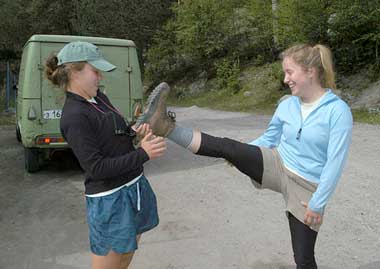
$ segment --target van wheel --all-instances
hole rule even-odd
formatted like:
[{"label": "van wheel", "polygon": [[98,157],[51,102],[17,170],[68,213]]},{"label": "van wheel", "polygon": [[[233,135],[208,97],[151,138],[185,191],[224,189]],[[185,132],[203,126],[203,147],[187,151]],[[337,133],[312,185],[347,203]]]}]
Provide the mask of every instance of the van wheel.
[{"label": "van wheel", "polygon": [[22,142],[21,137],[20,129],[18,123],[16,123],[16,137],[18,142]]},{"label": "van wheel", "polygon": [[26,171],[31,173],[40,170],[39,156],[39,152],[38,149],[32,148],[24,148],[25,156],[25,167]]}]

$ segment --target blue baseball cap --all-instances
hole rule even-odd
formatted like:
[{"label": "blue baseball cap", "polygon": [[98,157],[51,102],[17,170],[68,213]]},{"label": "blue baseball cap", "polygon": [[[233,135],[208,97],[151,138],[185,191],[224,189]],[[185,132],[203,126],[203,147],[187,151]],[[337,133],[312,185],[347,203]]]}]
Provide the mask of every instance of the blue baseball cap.
[{"label": "blue baseball cap", "polygon": [[66,63],[81,62],[85,61],[97,69],[101,71],[109,72],[115,69],[117,67],[105,60],[100,51],[98,47],[88,42],[76,41],[67,44],[61,49],[57,55],[58,61],[58,66],[62,65]]}]

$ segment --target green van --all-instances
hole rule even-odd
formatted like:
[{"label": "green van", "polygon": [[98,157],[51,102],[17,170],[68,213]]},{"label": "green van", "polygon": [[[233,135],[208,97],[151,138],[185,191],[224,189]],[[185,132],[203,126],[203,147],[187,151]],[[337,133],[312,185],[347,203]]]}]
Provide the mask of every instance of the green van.
[{"label": "green van", "polygon": [[56,150],[68,148],[67,144],[62,137],[59,126],[60,117],[65,98],[63,90],[53,86],[46,78],[44,72],[44,64],[48,56],[52,53],[56,53],[67,43],[74,41],[86,41],[94,44],[99,47],[104,57],[118,67],[112,72],[104,72],[102,83],[99,87],[101,91],[105,92],[112,102],[129,121],[133,120],[135,110],[142,105],[143,93],[141,75],[136,48],[133,41],[120,39],[93,37],[56,35],[33,35],[24,45],[20,67],[16,114],[16,130],[17,138],[21,141],[25,151],[25,169],[29,172],[34,172],[40,170],[42,161],[50,158]]}]

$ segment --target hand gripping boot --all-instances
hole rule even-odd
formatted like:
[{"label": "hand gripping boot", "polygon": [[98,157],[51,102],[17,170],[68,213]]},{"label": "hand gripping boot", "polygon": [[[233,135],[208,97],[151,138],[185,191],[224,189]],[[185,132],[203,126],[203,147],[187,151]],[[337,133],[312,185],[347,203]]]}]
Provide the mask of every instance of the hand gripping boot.
[{"label": "hand gripping boot", "polygon": [[136,127],[138,127],[142,124],[146,123],[150,125],[150,127],[155,135],[165,137],[174,129],[175,125],[175,113],[167,110],[166,101],[168,97],[170,91],[170,87],[166,82],[162,82],[153,90],[149,97],[147,102],[147,106],[144,112],[136,121]]}]

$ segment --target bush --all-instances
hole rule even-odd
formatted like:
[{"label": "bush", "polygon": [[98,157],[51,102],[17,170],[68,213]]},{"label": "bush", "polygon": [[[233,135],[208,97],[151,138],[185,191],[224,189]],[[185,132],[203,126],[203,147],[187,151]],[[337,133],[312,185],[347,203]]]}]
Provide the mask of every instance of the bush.
[{"label": "bush", "polygon": [[[231,0],[226,1],[214,0],[207,1],[203,0],[183,1],[173,7],[174,17],[166,25],[163,30],[154,37],[154,44],[147,53],[148,62],[145,76],[150,81],[156,81],[159,77],[171,80],[190,75],[195,76],[205,71],[210,79],[216,75],[218,66],[226,59],[232,59],[237,57],[244,62],[252,61],[263,63],[273,60],[272,51],[272,29],[270,17],[271,7],[268,1],[253,2],[248,0],[243,1]],[[236,89],[236,84],[227,87]]]},{"label": "bush", "polygon": [[230,94],[235,94],[240,90],[239,83],[240,68],[239,59],[237,58],[233,59],[229,59],[225,58],[215,64],[216,68],[216,77],[217,85],[218,89],[227,91]]},{"label": "bush", "polygon": [[334,12],[329,21],[329,40],[335,55],[337,64],[340,70],[352,72],[362,68],[365,64],[373,64],[380,65],[379,53],[380,37],[380,0],[367,1],[339,0],[334,7]]},{"label": "bush", "polygon": [[[149,80],[157,82],[164,79],[175,81],[179,79],[196,77],[200,74],[206,72],[208,80],[216,77],[218,87],[227,89],[231,94],[239,91],[238,74],[241,66],[253,65],[258,66],[275,62],[278,52],[296,43],[322,43],[332,48],[338,70],[353,72],[362,69],[364,65],[370,65],[371,78],[376,80],[380,64],[379,50],[380,40],[380,0],[365,1],[351,0],[307,0],[279,0],[275,1],[259,0],[207,0],[194,0],[175,3],[173,9],[174,16],[166,25],[164,29],[156,35],[154,44],[148,52],[148,61],[146,75]],[[273,3],[277,3],[277,9],[273,12]],[[237,64],[234,59],[239,59]]]},{"label": "bush", "polygon": [[176,29],[174,22],[170,22],[165,25],[164,29],[157,34],[154,38],[153,45],[148,51],[146,56],[147,60],[147,64],[145,67],[145,77],[146,83],[150,85],[157,84],[162,81],[172,82],[179,78],[186,70],[192,68],[192,61],[177,53],[177,44],[175,36]]},{"label": "bush", "polygon": [[327,24],[330,12],[328,4],[320,0],[310,0],[306,1],[298,0],[285,0],[280,2],[278,12],[279,22],[280,28],[278,32],[279,45],[281,49],[285,49],[295,43],[326,43],[327,39]]}]

